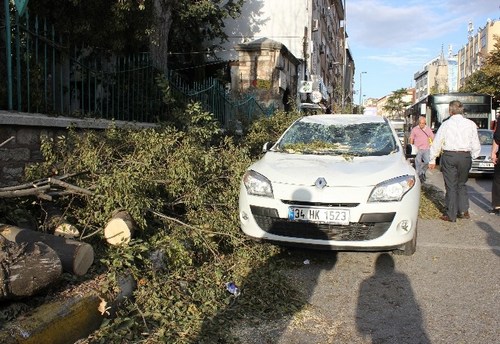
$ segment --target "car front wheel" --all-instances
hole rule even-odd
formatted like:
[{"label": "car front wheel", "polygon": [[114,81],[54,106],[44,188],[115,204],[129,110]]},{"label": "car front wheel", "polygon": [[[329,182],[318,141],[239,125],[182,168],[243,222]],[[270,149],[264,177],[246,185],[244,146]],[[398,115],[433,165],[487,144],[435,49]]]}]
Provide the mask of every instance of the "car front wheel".
[{"label": "car front wheel", "polygon": [[393,253],[397,255],[401,255],[410,256],[414,254],[416,250],[417,236],[417,230],[415,229],[414,235],[412,239],[403,245],[399,248],[393,251]]}]

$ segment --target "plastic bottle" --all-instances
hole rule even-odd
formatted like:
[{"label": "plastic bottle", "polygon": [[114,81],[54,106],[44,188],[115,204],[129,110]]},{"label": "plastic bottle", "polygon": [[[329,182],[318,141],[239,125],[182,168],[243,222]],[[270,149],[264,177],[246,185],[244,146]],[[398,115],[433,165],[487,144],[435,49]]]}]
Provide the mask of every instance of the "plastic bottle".
[{"label": "plastic bottle", "polygon": [[240,295],[240,290],[236,285],[234,282],[228,282],[227,284],[226,282],[226,287],[227,291],[228,291],[236,297]]}]

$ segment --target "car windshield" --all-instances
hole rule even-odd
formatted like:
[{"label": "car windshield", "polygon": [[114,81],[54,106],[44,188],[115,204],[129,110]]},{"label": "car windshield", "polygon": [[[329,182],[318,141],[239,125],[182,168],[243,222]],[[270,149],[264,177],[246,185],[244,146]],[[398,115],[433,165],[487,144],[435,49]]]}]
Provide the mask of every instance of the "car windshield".
[{"label": "car windshield", "polygon": [[487,131],[480,131],[478,132],[479,140],[481,145],[492,145],[493,143],[493,131],[489,131],[489,130]]},{"label": "car windshield", "polygon": [[384,122],[374,122],[339,124],[307,122],[303,122],[299,121],[294,124],[284,135],[277,145],[277,150],[289,153],[302,154],[336,155],[351,156],[375,156],[386,155],[397,151],[398,147],[389,125]]}]

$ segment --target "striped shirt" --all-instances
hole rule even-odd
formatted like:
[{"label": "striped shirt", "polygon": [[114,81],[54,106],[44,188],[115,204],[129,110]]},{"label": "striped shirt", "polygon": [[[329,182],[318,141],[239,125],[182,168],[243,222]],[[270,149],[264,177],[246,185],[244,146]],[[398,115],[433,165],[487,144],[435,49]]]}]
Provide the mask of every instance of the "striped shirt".
[{"label": "striped shirt", "polygon": [[476,158],[479,154],[481,148],[477,130],[477,125],[472,121],[464,117],[460,114],[453,115],[442,123],[437,132],[430,150],[430,163],[434,165],[436,157],[438,157],[441,153],[441,151],[465,151],[470,152],[472,158]]}]

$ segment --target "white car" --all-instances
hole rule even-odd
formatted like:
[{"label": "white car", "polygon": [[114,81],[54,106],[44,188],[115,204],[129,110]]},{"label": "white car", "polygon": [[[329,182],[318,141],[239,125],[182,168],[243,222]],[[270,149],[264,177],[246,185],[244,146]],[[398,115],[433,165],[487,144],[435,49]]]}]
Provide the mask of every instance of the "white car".
[{"label": "white car", "polygon": [[494,174],[494,165],[491,159],[491,152],[493,141],[493,130],[485,129],[478,129],[478,135],[481,146],[480,153],[478,157],[472,160],[471,170],[470,168],[469,174]]},{"label": "white car", "polygon": [[416,251],[417,223],[421,186],[414,169],[407,160],[396,133],[388,121],[382,117],[366,115],[316,115],[301,117],[287,129],[276,143],[265,143],[264,156],[249,167],[242,178],[239,199],[239,215],[241,228],[245,234],[255,239],[266,240],[280,244],[294,246],[305,246],[324,249],[356,251],[383,251],[392,250],[400,254],[411,255]]}]

